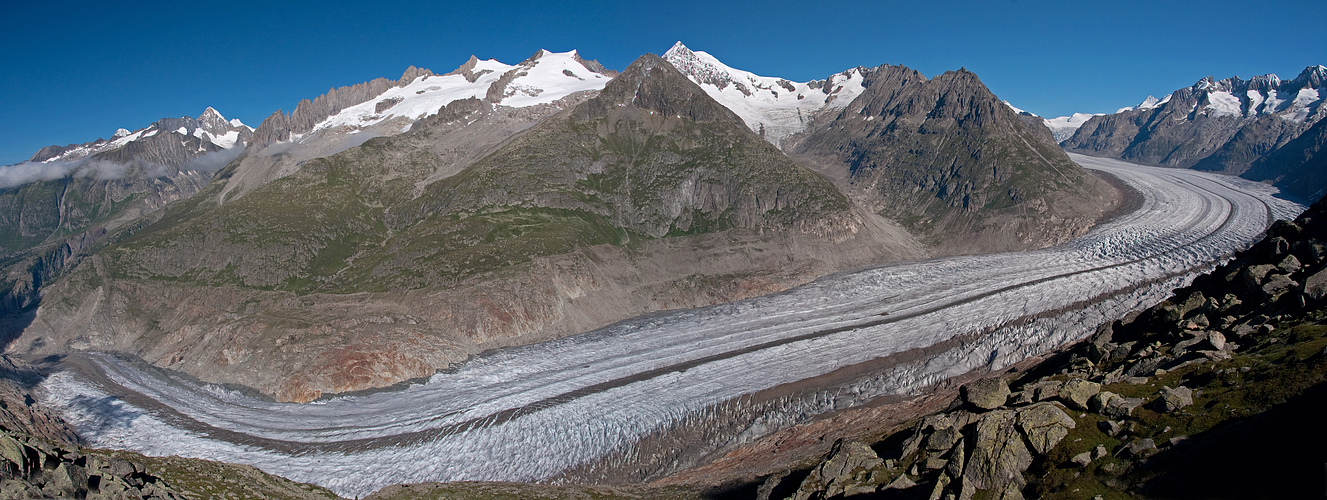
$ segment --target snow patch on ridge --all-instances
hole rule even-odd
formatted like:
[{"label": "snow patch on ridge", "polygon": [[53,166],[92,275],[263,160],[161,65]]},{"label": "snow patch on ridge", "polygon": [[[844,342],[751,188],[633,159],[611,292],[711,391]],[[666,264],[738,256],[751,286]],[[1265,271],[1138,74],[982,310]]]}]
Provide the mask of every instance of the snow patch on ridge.
[{"label": "snow patch on ridge", "polygon": [[553,53],[545,50],[540,58],[532,61],[531,65],[517,76],[507,88],[507,92],[500,104],[513,107],[523,107],[550,103],[574,93],[589,90],[601,90],[611,78],[587,68],[577,60],[577,52],[573,50],[565,53]]},{"label": "snow patch on ridge", "polygon": [[1209,104],[1205,107],[1211,116],[1243,116],[1244,114],[1241,109],[1241,104],[1240,100],[1229,92],[1217,91],[1208,93]]},{"label": "snow patch on ridge", "polygon": [[859,67],[836,74],[825,80],[806,82],[793,82],[782,78],[762,76],[729,67],[707,52],[690,50],[679,41],[664,54],[663,58],[696,83],[709,95],[742,118],[749,128],[777,146],[787,137],[805,130],[810,119],[824,110],[844,108],[864,90],[863,82],[865,70]]},{"label": "snow patch on ridge", "polygon": [[363,103],[349,107],[315,125],[314,130],[344,128],[358,130],[399,118],[412,122],[436,113],[443,107],[452,102],[471,98],[484,99],[492,86],[510,72],[514,76],[504,88],[504,93],[498,104],[517,108],[551,103],[576,92],[601,90],[611,78],[586,67],[580,62],[576,51],[557,53],[541,50],[537,56],[518,65],[508,65],[493,59],[478,61],[470,73],[478,75],[472,83],[462,74],[442,75],[424,75],[401,87],[394,87]]}]

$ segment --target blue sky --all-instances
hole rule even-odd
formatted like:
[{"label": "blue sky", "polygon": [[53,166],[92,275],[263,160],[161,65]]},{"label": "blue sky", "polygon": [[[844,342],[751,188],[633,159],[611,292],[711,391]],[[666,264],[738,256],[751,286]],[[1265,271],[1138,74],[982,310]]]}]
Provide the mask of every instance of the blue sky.
[{"label": "blue sky", "polygon": [[1320,0],[1296,2],[1153,1],[1145,2],[1006,0],[979,2],[788,2],[602,1],[523,3],[493,0],[481,2],[413,2],[397,5],[362,2],[12,2],[0,22],[0,165],[20,162],[44,145],[79,143],[110,136],[117,128],[139,129],[164,116],[197,116],[207,105],[255,127],[277,108],[289,111],[303,98],[313,98],[331,88],[382,77],[397,78],[409,64],[449,72],[472,54],[514,64],[542,48],[556,51],[575,50],[619,70],[645,52],[662,53],[677,40],[710,53],[734,68],[801,81],[821,78],[850,67],[900,63],[931,75],[966,66],[1000,97],[1042,116],[1109,111],[1188,85],[1206,75],[1247,77],[1271,72],[1290,79],[1308,65],[1327,64],[1327,12]]}]

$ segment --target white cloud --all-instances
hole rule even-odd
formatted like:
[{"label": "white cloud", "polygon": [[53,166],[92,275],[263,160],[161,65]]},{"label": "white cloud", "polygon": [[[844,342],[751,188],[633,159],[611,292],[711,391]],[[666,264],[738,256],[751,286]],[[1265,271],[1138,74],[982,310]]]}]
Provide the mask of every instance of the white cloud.
[{"label": "white cloud", "polygon": [[132,176],[151,178],[168,175],[167,169],[157,164],[127,164],[96,159],[83,158],[72,161],[58,161],[46,163],[36,162],[26,162],[0,167],[0,189],[5,189],[41,181],[51,181],[68,177],[88,177],[100,180],[112,180]]},{"label": "white cloud", "polygon": [[191,170],[211,173],[223,168],[240,155],[246,149],[243,147],[233,147],[235,148],[225,149],[205,154],[187,162],[181,167],[181,170]]},{"label": "white cloud", "polygon": [[[127,177],[156,178],[171,175],[171,169],[152,163],[141,162],[121,163],[86,157],[71,161],[35,162],[24,162],[7,166],[0,166],[0,189],[7,189],[35,182],[56,180],[68,177],[86,177],[98,180],[113,180]],[[224,167],[240,155],[245,148],[238,147],[205,154],[185,163],[179,169],[212,173]]]}]

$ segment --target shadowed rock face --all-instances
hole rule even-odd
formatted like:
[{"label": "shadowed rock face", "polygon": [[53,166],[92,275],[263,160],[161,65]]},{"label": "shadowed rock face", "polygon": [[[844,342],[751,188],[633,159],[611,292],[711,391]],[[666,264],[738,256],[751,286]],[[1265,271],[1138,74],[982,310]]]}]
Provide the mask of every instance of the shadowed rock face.
[{"label": "shadowed rock face", "polygon": [[48,290],[36,322],[12,349],[31,353],[86,349],[125,352],[208,381],[248,385],[283,400],[308,401],[323,394],[379,387],[428,375],[483,350],[565,336],[657,310],[720,303],[782,290],[828,273],[882,261],[920,257],[923,249],[904,232],[854,210],[830,182],[794,163],[658,57],[645,56],[596,97],[577,95],[553,107],[512,109],[477,100],[457,102],[403,134],[375,139],[333,156],[306,162],[297,172],[256,189],[241,198],[218,203],[230,170],[222,171],[203,193],[171,208],[161,221],[103,252]]},{"label": "shadowed rock face", "polygon": [[1084,232],[1098,217],[1116,203],[1116,191],[1071,162],[1043,129],[1032,129],[967,70],[951,71],[929,80],[915,70],[899,66],[883,66],[870,72],[865,92],[831,121],[815,126],[796,147],[784,147],[838,180],[876,211],[928,236],[952,253],[1023,249],[1061,242]]},{"label": "shadowed rock face", "polygon": [[1064,143],[1065,149],[1092,155],[1113,157],[1147,164],[1197,169],[1238,175],[1247,170],[1254,161],[1294,139],[1327,114],[1321,103],[1327,67],[1308,67],[1294,80],[1282,81],[1274,75],[1259,76],[1247,81],[1234,77],[1217,81],[1208,76],[1190,87],[1178,90],[1165,102],[1092,118]]},{"label": "shadowed rock face", "polygon": [[1327,154],[1322,150],[1327,141],[1327,120],[1320,120],[1311,128],[1279,148],[1254,162],[1242,176],[1251,180],[1269,182],[1292,194],[1307,199],[1319,199],[1327,190]]}]

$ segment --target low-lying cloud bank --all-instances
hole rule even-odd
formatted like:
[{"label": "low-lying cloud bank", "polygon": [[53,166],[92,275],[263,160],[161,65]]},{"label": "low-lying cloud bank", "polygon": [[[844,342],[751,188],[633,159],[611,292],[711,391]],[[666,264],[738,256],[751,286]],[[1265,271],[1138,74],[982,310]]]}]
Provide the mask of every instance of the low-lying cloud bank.
[{"label": "low-lying cloud bank", "polygon": [[[0,189],[7,189],[21,186],[34,182],[51,181],[69,177],[85,177],[100,180],[111,180],[129,177],[156,178],[170,175],[173,169],[160,165],[143,162],[125,163],[114,162],[95,158],[82,158],[73,161],[35,162],[24,162],[7,166],[0,166]],[[224,167],[240,155],[245,148],[238,147],[205,154],[186,162],[178,170],[212,173]]]}]

